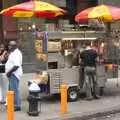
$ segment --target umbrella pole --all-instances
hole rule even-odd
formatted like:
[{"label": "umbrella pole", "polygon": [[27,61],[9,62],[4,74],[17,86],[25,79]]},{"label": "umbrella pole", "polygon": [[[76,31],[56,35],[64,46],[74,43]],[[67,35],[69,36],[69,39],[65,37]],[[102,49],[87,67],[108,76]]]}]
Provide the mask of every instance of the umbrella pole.
[{"label": "umbrella pole", "polygon": [[109,21],[106,26],[106,29],[107,37],[109,37],[111,32],[111,23]]},{"label": "umbrella pole", "polygon": [[109,51],[111,44],[110,46],[111,42],[110,38],[111,32],[111,26],[110,22],[107,22],[106,25],[106,37],[108,46],[107,49],[107,55],[108,59],[109,57],[110,52],[109,54],[110,51]]}]

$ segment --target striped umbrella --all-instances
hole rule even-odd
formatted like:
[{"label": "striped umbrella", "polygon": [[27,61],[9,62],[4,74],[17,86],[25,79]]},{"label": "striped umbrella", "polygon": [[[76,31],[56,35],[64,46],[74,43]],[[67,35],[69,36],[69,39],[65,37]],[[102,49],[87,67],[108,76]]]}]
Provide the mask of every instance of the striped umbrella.
[{"label": "striped umbrella", "polygon": [[75,16],[75,21],[79,23],[79,22],[84,21],[86,21],[90,19],[96,19],[96,18],[101,20],[105,22],[113,22],[117,20],[120,20],[120,8],[107,5],[97,5],[99,6],[92,7],[84,10],[79,13]]},{"label": "striped umbrella", "polygon": [[48,18],[52,18],[56,17],[60,15],[64,15],[66,12],[66,11],[56,6],[49,3],[36,0],[32,1],[32,0],[31,1],[22,3],[20,4],[15,5],[6,9],[2,10],[0,13],[1,14],[5,16],[20,17],[33,17]]}]

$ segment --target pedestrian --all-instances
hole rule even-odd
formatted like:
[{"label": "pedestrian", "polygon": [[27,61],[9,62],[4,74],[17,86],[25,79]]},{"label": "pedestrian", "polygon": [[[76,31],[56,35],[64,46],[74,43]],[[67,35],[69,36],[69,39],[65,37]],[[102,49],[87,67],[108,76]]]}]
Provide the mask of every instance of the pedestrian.
[{"label": "pedestrian", "polygon": [[87,100],[92,100],[93,98],[97,99],[99,98],[98,93],[96,74],[96,64],[97,52],[91,48],[91,44],[92,43],[88,42],[86,44],[86,48],[83,52],[82,51],[80,55],[81,61],[84,67],[85,78],[86,92]]},{"label": "pedestrian", "polygon": [[10,53],[8,59],[8,60],[5,66],[6,70],[6,74],[8,78],[9,82],[9,90],[15,91],[14,92],[14,111],[20,111],[21,109],[21,104],[20,93],[19,84],[21,77],[23,73],[22,68],[22,52],[18,49],[17,42],[15,41],[10,41],[8,45],[8,49]]},{"label": "pedestrian", "polygon": [[1,94],[1,99],[0,103],[3,104],[7,103],[6,102],[6,96],[7,92],[8,88],[7,90],[8,86],[8,80],[5,74],[5,63],[7,62],[8,54],[7,50],[6,49],[4,44],[0,44],[0,80]]}]

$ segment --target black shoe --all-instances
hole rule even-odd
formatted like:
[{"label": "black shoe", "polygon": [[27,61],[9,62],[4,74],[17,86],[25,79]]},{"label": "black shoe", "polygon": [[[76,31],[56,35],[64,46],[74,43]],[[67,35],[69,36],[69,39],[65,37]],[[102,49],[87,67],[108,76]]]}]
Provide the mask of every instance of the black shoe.
[{"label": "black shoe", "polygon": [[92,95],[91,97],[87,97],[86,100],[91,101],[93,99]]},{"label": "black shoe", "polygon": [[0,101],[0,104],[6,104],[6,101]]},{"label": "black shoe", "polygon": [[95,100],[96,99],[100,99],[100,96],[96,95],[94,95]]},{"label": "black shoe", "polygon": [[14,107],[14,111],[21,111],[21,107]]}]

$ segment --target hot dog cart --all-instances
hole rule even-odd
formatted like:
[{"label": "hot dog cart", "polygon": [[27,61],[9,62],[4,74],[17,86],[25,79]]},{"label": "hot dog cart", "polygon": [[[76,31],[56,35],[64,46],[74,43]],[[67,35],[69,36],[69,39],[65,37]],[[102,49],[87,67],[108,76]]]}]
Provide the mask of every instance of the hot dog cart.
[{"label": "hot dog cart", "polygon": [[[41,74],[46,71],[47,73],[48,78],[47,82],[44,83],[43,81],[46,80],[45,77],[42,77],[42,82],[40,83],[41,91],[49,94],[53,94],[60,93],[60,85],[64,83],[68,85],[68,97],[69,101],[73,101],[77,100],[78,96],[78,94],[80,91],[84,91],[85,86],[84,85],[83,74],[81,71],[82,69],[80,65],[79,64],[77,53],[78,51],[82,50],[82,45],[83,45],[85,41],[92,41],[90,42],[98,41],[101,36],[104,36],[104,32],[98,31],[86,31],[86,33],[83,31],[61,31],[51,32],[45,31],[41,32],[37,31],[36,34],[35,44],[36,58],[36,69],[41,72]],[[102,86],[103,88],[106,81],[105,68],[103,64],[98,63],[97,68],[97,79],[103,81]]]}]

